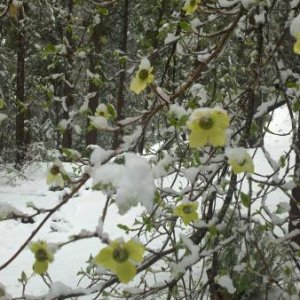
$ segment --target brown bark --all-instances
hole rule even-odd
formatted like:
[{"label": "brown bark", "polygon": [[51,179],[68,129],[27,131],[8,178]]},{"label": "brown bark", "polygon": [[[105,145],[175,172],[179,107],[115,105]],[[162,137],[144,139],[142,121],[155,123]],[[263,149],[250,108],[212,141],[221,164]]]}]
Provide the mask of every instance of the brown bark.
[{"label": "brown bark", "polygon": [[25,98],[25,57],[26,53],[25,40],[25,32],[20,23],[19,23],[24,17],[22,12],[19,15],[18,27],[17,40],[17,63],[16,86],[16,133],[15,131],[16,139],[16,152],[15,163],[17,168],[20,168],[24,161],[25,156],[26,152],[25,133],[25,119],[26,115]]},{"label": "brown bark", "polygon": [[[65,74],[65,78],[66,80],[64,90],[64,94],[66,98],[66,108],[68,109],[63,111],[63,118],[67,120],[70,118],[69,111],[73,104],[72,88],[69,86],[67,82],[71,82],[70,81],[70,76],[68,72],[68,70]],[[69,124],[63,134],[62,143],[62,147],[65,148],[71,148],[72,146],[72,129],[70,125]],[[71,66],[73,61],[72,56],[72,49],[69,47],[72,47],[72,32],[68,31],[66,33],[66,38],[68,42],[67,49],[67,55],[68,65]],[[68,21],[70,22],[72,17],[73,9],[73,0],[69,0],[67,4],[68,8]]]},{"label": "brown bark", "polygon": [[[295,139],[296,160],[295,171],[294,170],[295,181],[298,185],[296,187],[292,189],[292,193],[293,199],[290,200],[289,224],[289,229],[288,227],[289,232],[291,232],[297,229],[300,229],[300,185],[299,187],[300,181],[300,116],[298,116],[298,122],[297,135]],[[298,234],[291,240],[300,246],[300,234]]]},{"label": "brown bark", "polygon": [[[91,73],[95,73],[97,70],[97,56],[101,51],[101,35],[104,34],[103,31],[103,24],[101,21],[100,23],[95,26],[94,25],[93,32],[91,38],[94,48],[90,54],[90,64],[89,68],[91,72]],[[99,86],[93,82],[91,81],[89,84],[89,93],[95,93],[95,96],[91,97],[88,104],[90,114],[93,115],[95,114],[97,106],[98,106],[99,92]],[[97,130],[95,129],[90,129],[92,130],[87,130],[85,137],[86,145],[87,146],[93,144],[97,144]],[[87,128],[89,127],[90,121],[91,120],[87,119]]]},{"label": "brown bark", "polygon": [[[121,64],[121,66],[122,72],[120,73],[118,86],[117,97],[117,120],[121,120],[123,118],[124,98],[124,87],[126,76],[125,67],[126,69],[126,62],[125,62]],[[127,45],[128,21],[128,14],[129,2],[128,0],[124,0],[124,9],[123,22],[122,33],[121,37],[120,50],[126,53],[127,49]],[[113,149],[117,149],[121,142],[122,130],[119,130],[114,133]]]}]

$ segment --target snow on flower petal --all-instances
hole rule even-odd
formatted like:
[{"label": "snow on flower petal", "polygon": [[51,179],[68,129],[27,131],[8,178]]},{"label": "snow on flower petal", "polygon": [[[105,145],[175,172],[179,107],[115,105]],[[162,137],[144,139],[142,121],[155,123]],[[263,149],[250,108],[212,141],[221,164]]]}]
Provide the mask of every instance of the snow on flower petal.
[{"label": "snow on flower petal", "polygon": [[213,146],[224,146],[226,141],[226,130],[229,126],[229,117],[226,111],[218,107],[216,108],[202,108],[194,110],[191,115],[187,123],[187,126],[191,131],[189,138],[189,143],[192,148],[197,148],[209,144]]},{"label": "snow on flower petal", "polygon": [[139,68],[135,76],[132,80],[130,86],[130,90],[137,94],[141,93],[147,86],[148,84],[152,83],[154,79],[154,75],[152,73],[153,69],[150,64],[150,62],[147,58],[143,58],[140,63]]},{"label": "snow on flower petal", "polygon": [[187,15],[191,15],[192,14],[196,11],[201,1],[202,0],[186,0],[184,6],[183,5],[183,10],[185,11]]},{"label": "snow on flower petal", "polygon": [[104,103],[100,103],[96,109],[95,115],[98,116],[100,116],[106,119],[108,119],[109,114],[108,111],[107,107]]},{"label": "snow on flower petal", "polygon": [[109,125],[107,119],[105,117],[98,115],[100,116],[89,116],[90,122],[92,126],[99,130],[106,129],[110,128],[109,127]]},{"label": "snow on flower petal", "polygon": [[239,147],[238,148],[234,148],[226,149],[225,153],[228,158],[228,162],[230,165],[234,173],[237,174],[245,172],[252,173],[254,172],[254,166],[253,161],[251,157],[248,153],[245,148]]},{"label": "snow on flower petal", "polygon": [[195,221],[199,219],[199,216],[197,212],[198,204],[199,203],[195,202],[183,201],[181,204],[176,206],[173,211],[175,215],[181,217],[185,225],[188,225],[190,222]]},{"label": "snow on flower petal", "polygon": [[137,272],[135,264],[141,262],[143,257],[144,251],[144,247],[141,243],[131,239],[127,243],[122,239],[118,239],[111,242],[108,247],[103,248],[95,258],[95,262],[99,265],[105,268],[110,270],[115,273],[119,280],[124,283],[127,283],[133,279]]}]

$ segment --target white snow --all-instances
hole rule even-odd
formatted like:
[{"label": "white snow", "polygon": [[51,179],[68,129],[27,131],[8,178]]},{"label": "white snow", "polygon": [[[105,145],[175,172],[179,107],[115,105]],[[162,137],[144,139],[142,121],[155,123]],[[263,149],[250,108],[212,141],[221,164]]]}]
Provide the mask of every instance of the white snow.
[{"label": "white snow", "polygon": [[291,33],[296,39],[298,35],[299,35],[300,31],[300,14],[295,18],[293,19],[291,23],[290,30]]},{"label": "white snow", "polygon": [[89,145],[88,147],[89,149],[93,149],[93,152],[92,152],[90,157],[90,161],[93,166],[99,166],[111,156],[113,152],[112,150],[106,150],[101,147],[97,145]]},{"label": "white snow", "polygon": [[128,153],[124,155],[125,157],[125,165],[112,163],[96,168],[92,175],[94,186],[104,184],[109,186],[108,191],[109,193],[115,189],[116,189],[116,202],[120,214],[124,214],[132,207],[137,206],[139,202],[149,210],[153,207],[154,193],[155,192],[154,179],[151,168],[147,160],[133,153]]},{"label": "white snow", "polygon": [[142,128],[141,126],[137,126],[135,130],[132,134],[123,136],[123,142],[120,146],[120,150],[125,151],[129,149],[130,149],[131,145],[132,147],[140,137],[142,133]]},{"label": "white snow", "polygon": [[184,255],[182,259],[179,263],[173,264],[172,265],[172,271],[173,275],[175,278],[181,273],[185,273],[186,268],[194,264],[198,261],[200,257],[199,252],[200,252],[200,248],[199,246],[194,244],[188,237],[182,234],[180,234],[181,241],[183,242],[184,246],[188,249],[190,254],[188,255]]},{"label": "white snow", "polygon": [[293,0],[289,2],[291,3],[290,4],[291,8],[294,8],[299,4],[300,0]]},{"label": "white snow", "polygon": [[167,174],[171,173],[174,169],[172,166],[174,159],[168,154],[166,152],[164,158],[159,161],[153,168],[152,171],[155,179],[156,178],[160,178],[167,175]]},{"label": "white snow", "polygon": [[91,123],[95,128],[99,130],[104,129],[108,129],[109,127],[107,119],[101,116],[89,116],[89,118],[91,122]]},{"label": "white snow", "polygon": [[234,6],[235,4],[239,2],[239,0],[219,0],[218,2],[220,6],[220,7],[227,8]]},{"label": "white snow", "polygon": [[265,13],[264,11],[262,12],[261,13],[254,16],[255,20],[255,23],[258,24],[264,24],[266,21],[265,17]]},{"label": "white snow", "polygon": [[139,67],[140,70],[143,69],[149,70],[151,67],[150,62],[148,58],[144,57],[143,59],[142,57]]},{"label": "white snow", "polygon": [[185,115],[187,115],[187,113],[184,107],[180,105],[176,104],[171,104],[169,110],[169,114],[174,115],[179,119],[180,118]]},{"label": "white snow", "polygon": [[235,147],[237,148],[226,148],[225,151],[225,155],[230,159],[237,162],[238,164],[242,163],[246,158],[247,160],[248,154],[245,148],[239,147]]},{"label": "white snow", "polygon": [[69,121],[65,119],[62,119],[59,123],[59,125],[58,125],[61,130],[66,130],[67,127],[69,123]]},{"label": "white snow", "polygon": [[179,38],[179,36],[175,36],[174,34],[170,33],[168,33],[166,38],[165,39],[164,44],[165,42],[165,45],[172,43],[178,40]]},{"label": "white snow", "polygon": [[1,123],[1,122],[7,118],[8,117],[7,114],[1,113],[0,114],[0,125]]},{"label": "white snow", "polygon": [[11,205],[4,202],[5,203],[0,203],[0,221],[3,220],[10,218],[12,218],[16,216],[20,216],[23,215],[22,212],[12,206]]},{"label": "white snow", "polygon": [[255,4],[259,1],[255,0],[241,0],[241,2],[244,7],[244,8],[248,9],[252,4]]},{"label": "white snow", "polygon": [[236,290],[234,286],[233,285],[232,279],[227,275],[224,275],[216,278],[216,282],[223,287],[227,289],[227,290],[230,294],[234,294],[235,290]]},{"label": "white snow", "polygon": [[50,288],[48,293],[46,297],[46,300],[50,300],[55,299],[60,296],[62,296],[70,294],[73,292],[73,289],[65,285],[60,282],[54,282],[50,284]]},{"label": "white snow", "polygon": [[187,179],[188,180],[192,183],[193,183],[200,170],[199,169],[198,167],[189,167],[191,168],[184,169],[183,172],[184,175]]}]

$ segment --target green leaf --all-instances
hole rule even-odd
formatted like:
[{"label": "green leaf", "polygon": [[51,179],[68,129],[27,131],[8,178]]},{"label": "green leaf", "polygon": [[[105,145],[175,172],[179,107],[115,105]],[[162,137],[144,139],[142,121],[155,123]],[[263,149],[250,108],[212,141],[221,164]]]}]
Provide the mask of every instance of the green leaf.
[{"label": "green leaf", "polygon": [[65,155],[66,156],[71,159],[77,159],[81,157],[81,156],[79,152],[70,148],[62,148],[62,150]]},{"label": "green leaf", "polygon": [[155,205],[156,204],[160,204],[161,202],[161,196],[159,191],[157,190],[155,191],[154,200]]},{"label": "green leaf", "polygon": [[297,100],[294,104],[293,102],[292,108],[293,112],[298,112],[300,109],[300,101]]},{"label": "green leaf", "polygon": [[109,194],[115,193],[115,188],[112,183],[105,183],[99,182],[92,186],[92,189],[95,190],[101,191],[105,192]]},{"label": "green leaf", "polygon": [[249,195],[245,194],[246,193],[241,192],[241,201],[243,205],[247,208],[249,208],[251,204],[251,197],[250,199]]},{"label": "green leaf", "polygon": [[117,227],[125,231],[126,234],[128,234],[130,230],[131,229],[127,226],[123,224],[118,224]]},{"label": "green leaf", "polygon": [[57,51],[56,47],[52,44],[49,44],[42,50],[42,54],[43,58],[47,58],[50,55],[56,54],[57,52]]},{"label": "green leaf", "polygon": [[109,119],[114,119],[118,116],[117,115],[116,111],[113,105],[109,103],[106,105],[107,109],[107,110],[109,114]]},{"label": "green leaf", "polygon": [[21,277],[21,278],[23,282],[27,281],[27,277],[25,272],[23,271],[22,270]]},{"label": "green leaf", "polygon": [[180,28],[184,31],[190,31],[191,27],[190,23],[185,21],[181,21],[179,24]]},{"label": "green leaf", "polygon": [[286,84],[287,87],[290,88],[294,88],[299,89],[299,85],[295,82],[291,81],[287,81]]},{"label": "green leaf", "polygon": [[23,271],[22,270],[21,277],[17,280],[24,285],[28,284],[27,283],[27,276],[25,272]]},{"label": "green leaf", "polygon": [[189,117],[188,115],[185,115],[181,116],[178,122],[178,126],[185,126],[187,121]]},{"label": "green leaf", "polygon": [[209,231],[212,236],[214,236],[218,235],[218,230],[216,226],[214,225],[213,225],[209,227]]},{"label": "green leaf", "polygon": [[0,109],[2,109],[6,106],[5,105],[4,99],[1,99],[0,97]]},{"label": "green leaf", "polygon": [[168,121],[171,126],[176,126],[177,125],[177,121],[176,117],[172,115],[168,115]]},{"label": "green leaf", "polygon": [[286,163],[286,159],[285,155],[282,155],[279,160],[280,167],[283,168],[285,167]]},{"label": "green leaf", "polygon": [[98,10],[99,13],[104,16],[107,16],[109,12],[108,9],[101,7],[99,7]]},{"label": "green leaf", "polygon": [[143,219],[143,223],[144,223],[146,227],[146,231],[150,232],[153,227],[151,220],[149,217],[143,216],[142,219]]}]

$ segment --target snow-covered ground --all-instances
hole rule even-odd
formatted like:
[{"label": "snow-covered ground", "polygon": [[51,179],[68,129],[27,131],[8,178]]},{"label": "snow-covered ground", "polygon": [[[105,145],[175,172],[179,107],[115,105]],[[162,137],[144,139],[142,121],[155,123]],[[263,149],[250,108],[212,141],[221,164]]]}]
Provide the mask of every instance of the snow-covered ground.
[{"label": "snow-covered ground", "polygon": [[[79,194],[52,216],[36,236],[33,240],[47,240],[48,243],[66,242],[71,235],[78,234],[83,230],[94,232],[106,201],[106,197],[99,192],[94,191],[88,188],[91,183],[87,183],[86,187],[81,190]],[[7,203],[29,215],[35,212],[33,209],[27,207],[27,203],[32,202],[37,208],[53,208],[59,201],[59,197],[63,192],[53,192],[49,191],[45,180],[48,167],[44,164],[38,164],[28,168],[25,174],[30,180],[16,179],[13,183],[5,184],[5,178],[2,178],[0,189],[0,203]],[[66,246],[56,253],[54,262],[49,267],[49,271],[54,279],[75,288],[80,277],[76,276],[81,267],[87,267],[86,262],[91,254],[96,255],[103,245],[98,238],[92,238],[79,241]],[[35,224],[24,224],[19,221],[15,220],[0,222],[0,264],[2,264],[13,255],[18,248],[27,238],[43,218],[45,214],[35,217]],[[23,271],[29,276],[32,272],[32,266],[34,259],[32,252],[27,247],[9,266],[0,272],[0,282],[6,286],[8,292],[14,295],[21,292],[21,285],[17,280]],[[112,240],[124,235],[124,232],[116,226],[120,224],[132,225],[136,216],[140,214],[143,209],[138,207],[131,209],[130,213],[123,216],[118,215],[115,207],[111,206],[109,209],[108,219],[103,228],[109,235]],[[39,276],[35,276],[28,285],[27,290],[28,294],[38,295],[46,291],[46,287]]]},{"label": "snow-covered ground", "polygon": [[[90,189],[91,182],[88,182],[76,196],[50,218],[33,240],[45,240],[49,243],[66,242],[71,235],[80,233],[82,229],[94,232],[107,198],[99,192]],[[31,214],[35,211],[26,204],[32,203],[39,208],[52,208],[59,202],[59,198],[62,193],[49,191],[45,180],[48,166],[44,164],[35,164],[26,169],[25,175],[27,179],[11,175],[9,179],[3,176],[4,171],[0,171],[0,204],[6,203],[25,213]],[[50,264],[49,271],[52,278],[75,289],[79,278],[76,274],[81,267],[85,267],[89,256],[97,254],[103,245],[98,238],[91,238],[86,240],[78,241],[64,247],[56,253],[54,262]],[[17,220],[0,222],[0,265],[10,258],[18,248],[28,237],[43,218],[45,213],[36,217],[34,224],[24,224]],[[0,283],[4,284],[10,294],[21,295],[22,286],[18,280],[23,270],[29,277],[32,273],[32,266],[34,258],[32,253],[27,247],[10,265],[0,272]],[[118,215],[116,206],[109,206],[108,218],[104,226],[104,232],[108,232],[111,240],[124,235],[124,231],[118,228],[118,224],[132,225],[136,217],[140,215],[144,209],[140,207],[133,208],[123,216]],[[289,150],[291,142],[291,135],[283,136],[277,136],[267,133],[265,141],[265,146],[273,160],[277,161],[284,152]],[[287,111],[283,108],[276,111],[270,129],[281,134],[289,131],[291,127]],[[38,295],[45,293],[47,289],[40,276],[34,276],[26,288],[27,294]],[[259,148],[255,156],[255,172],[263,174],[270,174],[272,169]],[[282,192],[274,191],[265,203],[273,210],[278,202],[289,202]]]}]

